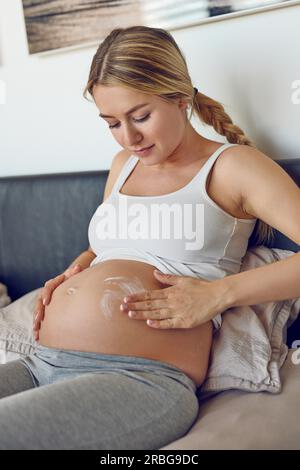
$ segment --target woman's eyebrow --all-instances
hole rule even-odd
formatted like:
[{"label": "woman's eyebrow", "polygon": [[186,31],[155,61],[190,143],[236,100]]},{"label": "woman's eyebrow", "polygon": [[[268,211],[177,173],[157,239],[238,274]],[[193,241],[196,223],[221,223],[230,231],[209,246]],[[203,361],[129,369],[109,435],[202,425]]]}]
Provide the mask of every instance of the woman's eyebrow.
[{"label": "woman's eyebrow", "polygon": [[[126,116],[138,109],[147,105],[151,103],[145,103],[137,105],[129,110],[125,113]],[[107,115],[99,113],[99,116],[103,118],[114,118],[114,116]]]}]

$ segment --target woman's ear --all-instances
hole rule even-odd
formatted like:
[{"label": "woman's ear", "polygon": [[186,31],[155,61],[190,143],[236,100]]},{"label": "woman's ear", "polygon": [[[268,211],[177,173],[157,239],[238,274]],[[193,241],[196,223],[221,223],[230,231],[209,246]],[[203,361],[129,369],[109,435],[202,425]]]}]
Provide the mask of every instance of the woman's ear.
[{"label": "woman's ear", "polygon": [[188,106],[188,102],[186,100],[180,99],[179,98],[178,104],[179,108],[183,110],[186,110]]},{"label": "woman's ear", "polygon": [[188,109],[189,103],[187,101],[180,99],[178,103],[179,110],[180,110],[186,122],[188,121]]}]

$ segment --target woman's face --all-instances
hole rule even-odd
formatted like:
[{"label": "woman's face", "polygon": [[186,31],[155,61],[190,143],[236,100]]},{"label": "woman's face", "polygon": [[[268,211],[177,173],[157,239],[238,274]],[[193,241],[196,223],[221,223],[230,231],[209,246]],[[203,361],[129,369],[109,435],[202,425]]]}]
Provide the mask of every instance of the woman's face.
[{"label": "woman's face", "polygon": [[[162,163],[166,161],[175,160],[183,155],[185,146],[187,145],[187,130],[186,111],[187,103],[178,100],[174,103],[168,103],[156,96],[143,93],[135,90],[122,87],[111,87],[100,85],[96,85],[93,90],[93,96],[101,117],[106,120],[113,136],[120,146],[139,157],[143,164],[148,165],[154,165]],[[154,144],[154,149],[146,156],[142,156],[134,151],[150,146]],[[143,106],[127,114],[131,109],[139,105]]]}]

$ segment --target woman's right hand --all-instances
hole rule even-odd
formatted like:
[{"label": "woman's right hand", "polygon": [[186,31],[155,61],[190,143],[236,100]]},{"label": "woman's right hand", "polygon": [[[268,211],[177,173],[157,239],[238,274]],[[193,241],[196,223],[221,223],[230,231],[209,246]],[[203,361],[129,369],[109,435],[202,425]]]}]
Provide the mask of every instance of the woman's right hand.
[{"label": "woman's right hand", "polygon": [[38,341],[39,337],[39,331],[41,326],[41,322],[43,321],[45,313],[45,306],[49,304],[54,290],[62,283],[67,279],[78,273],[83,270],[82,266],[80,264],[76,264],[73,268],[69,268],[63,273],[50,280],[46,281],[42,290],[38,296],[36,306],[34,311],[35,315],[33,326],[35,340]]}]

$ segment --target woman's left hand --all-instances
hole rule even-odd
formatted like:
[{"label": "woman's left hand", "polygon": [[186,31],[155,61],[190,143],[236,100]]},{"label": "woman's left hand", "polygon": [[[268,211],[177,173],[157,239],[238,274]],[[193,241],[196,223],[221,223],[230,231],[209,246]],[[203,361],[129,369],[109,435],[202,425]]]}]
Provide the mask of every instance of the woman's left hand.
[{"label": "woman's left hand", "polygon": [[[187,276],[183,276],[164,274],[154,270],[153,274],[160,283],[171,285],[170,287],[133,294],[125,297],[120,307],[131,318],[135,320],[147,320],[147,325],[156,328],[163,329],[182,328],[186,329],[195,327],[205,323],[228,308],[225,303],[225,291],[223,285],[220,280],[212,281]],[[131,316],[130,312],[134,312],[135,316]]]}]

